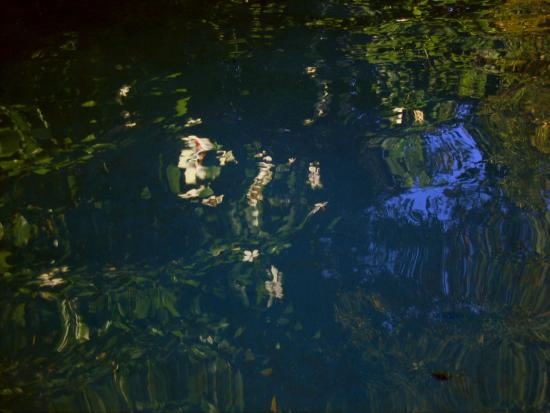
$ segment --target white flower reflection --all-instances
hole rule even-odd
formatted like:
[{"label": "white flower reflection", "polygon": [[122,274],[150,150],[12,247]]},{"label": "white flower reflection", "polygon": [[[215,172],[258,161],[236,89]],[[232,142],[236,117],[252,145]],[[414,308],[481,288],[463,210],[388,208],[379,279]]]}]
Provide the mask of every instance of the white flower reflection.
[{"label": "white flower reflection", "polygon": [[321,182],[320,169],[319,162],[313,162],[309,164],[308,171],[308,182],[312,190],[313,189],[319,189],[323,187],[323,186]]},{"label": "white flower reflection", "polygon": [[199,125],[202,124],[202,119],[200,118],[189,118],[184,125],[185,129],[186,128]]},{"label": "white flower reflection", "polygon": [[118,96],[121,97],[127,97],[130,92],[131,88],[129,85],[124,85],[122,86],[121,86],[118,92]]},{"label": "white flower reflection", "polygon": [[202,204],[205,205],[212,207],[214,207],[218,205],[223,201],[224,196],[223,194],[218,196],[213,195],[207,198],[202,200]]},{"label": "white flower reflection", "polygon": [[245,250],[244,253],[242,261],[245,262],[253,262],[259,255],[259,250],[255,249],[251,251],[249,250]]},{"label": "white flower reflection", "polygon": [[260,223],[260,204],[263,199],[263,189],[272,179],[273,175],[272,168],[275,166],[271,163],[273,159],[264,152],[262,152],[254,156],[258,157],[259,154],[262,158],[258,163],[259,171],[257,175],[248,190],[246,196],[249,207],[247,217],[252,227],[259,227]]},{"label": "white flower reflection", "polygon": [[63,274],[69,272],[69,269],[66,265],[61,267],[56,267],[47,272],[41,274],[38,278],[39,282],[42,287],[54,287],[65,283],[64,279],[59,277],[58,275]]},{"label": "white flower reflection", "polygon": [[177,195],[181,198],[186,199],[196,198],[199,197],[202,192],[206,189],[204,185],[202,185],[197,188],[195,188],[191,189],[184,193]]},{"label": "white flower reflection", "polygon": [[[213,143],[210,139],[194,135],[190,135],[182,138],[185,146],[180,153],[178,163],[178,168],[184,170],[184,178],[185,184],[190,186],[197,185],[199,181],[211,181],[218,177],[221,172],[221,168],[229,163],[237,161],[232,151],[226,151],[221,149],[220,145]],[[209,206],[216,206],[223,201],[223,195],[215,195],[208,185],[201,185],[197,187],[189,189],[185,192],[177,195],[183,199],[190,199],[209,196],[202,200],[202,204]],[[203,164],[207,152],[216,150],[216,158],[219,164],[207,166]]]},{"label": "white flower reflection", "polygon": [[272,278],[271,281],[265,281],[265,287],[269,295],[269,299],[267,305],[268,308],[272,306],[274,299],[282,299],[284,295],[283,291],[282,280],[282,274],[273,264],[270,269],[267,271],[268,275]]}]

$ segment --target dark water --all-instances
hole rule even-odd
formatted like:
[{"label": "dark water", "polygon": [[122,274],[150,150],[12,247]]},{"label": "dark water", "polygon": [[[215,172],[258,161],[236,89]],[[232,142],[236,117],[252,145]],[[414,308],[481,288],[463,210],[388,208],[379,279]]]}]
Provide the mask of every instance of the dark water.
[{"label": "dark water", "polygon": [[0,411],[99,412],[363,411],[367,412],[546,411],[550,409],[550,168],[549,5],[541,0],[401,2],[332,1],[299,2],[235,1],[142,3],[111,10],[109,18],[41,36],[35,47],[13,54],[0,68],[0,246]]}]

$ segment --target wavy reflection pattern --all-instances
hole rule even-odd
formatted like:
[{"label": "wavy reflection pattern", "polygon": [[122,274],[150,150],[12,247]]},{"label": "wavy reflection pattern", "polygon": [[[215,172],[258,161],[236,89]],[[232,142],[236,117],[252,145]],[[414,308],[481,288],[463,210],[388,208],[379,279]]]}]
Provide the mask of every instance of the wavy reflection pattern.
[{"label": "wavy reflection pattern", "polygon": [[[363,377],[371,411],[436,409],[443,402],[469,410],[489,406],[505,409],[520,405],[543,407],[549,393],[543,367],[549,363],[550,328],[547,281],[549,248],[546,240],[550,227],[546,214],[514,209],[500,193],[489,185],[487,167],[482,151],[464,124],[445,126],[423,136],[424,168],[429,180],[417,181],[397,194],[379,199],[378,203],[366,210],[363,219],[355,219],[346,233],[367,234],[355,241],[353,261],[355,274],[362,274],[357,289],[348,289],[340,294],[335,310],[336,320],[351,334],[352,347],[361,354],[363,368],[382,369],[380,373]],[[450,384],[428,391],[435,383],[429,372],[444,370]],[[401,390],[404,398],[397,400],[387,395],[387,386]],[[332,275],[339,271],[324,270]]]}]

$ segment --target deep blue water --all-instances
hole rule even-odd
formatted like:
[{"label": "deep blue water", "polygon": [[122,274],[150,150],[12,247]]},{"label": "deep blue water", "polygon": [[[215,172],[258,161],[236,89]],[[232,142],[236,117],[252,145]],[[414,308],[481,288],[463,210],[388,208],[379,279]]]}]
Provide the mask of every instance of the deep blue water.
[{"label": "deep blue water", "polygon": [[550,160],[547,6],[544,2],[500,1],[377,2],[336,0],[315,2],[172,2],[118,6],[102,21],[85,22],[40,36],[40,41],[8,57],[0,68],[0,285],[0,411],[99,412],[257,412],[338,412],[545,411],[549,409],[550,311],[549,289]]}]

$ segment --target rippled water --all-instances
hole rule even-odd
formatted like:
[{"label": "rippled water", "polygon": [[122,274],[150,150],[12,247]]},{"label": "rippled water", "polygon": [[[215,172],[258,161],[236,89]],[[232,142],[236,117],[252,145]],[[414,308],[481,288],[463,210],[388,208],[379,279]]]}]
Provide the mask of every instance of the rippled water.
[{"label": "rippled water", "polygon": [[140,1],[113,11],[105,21],[80,24],[76,30],[46,34],[36,45],[9,56],[0,68],[0,271],[0,411],[100,412],[397,411],[545,411],[550,409],[550,283],[550,166],[549,7],[544,1],[452,1],[391,3],[359,0],[290,2],[236,1],[200,3],[167,1],[155,6]]}]

